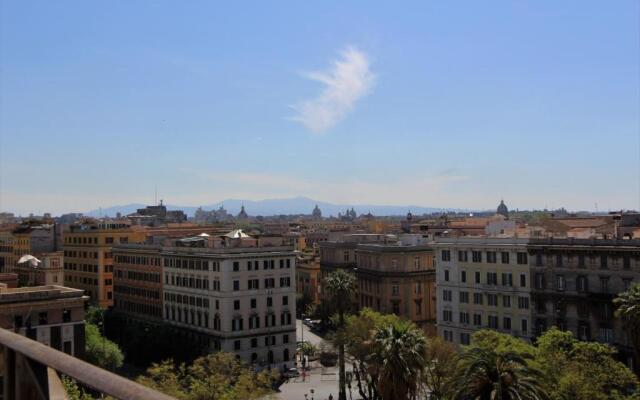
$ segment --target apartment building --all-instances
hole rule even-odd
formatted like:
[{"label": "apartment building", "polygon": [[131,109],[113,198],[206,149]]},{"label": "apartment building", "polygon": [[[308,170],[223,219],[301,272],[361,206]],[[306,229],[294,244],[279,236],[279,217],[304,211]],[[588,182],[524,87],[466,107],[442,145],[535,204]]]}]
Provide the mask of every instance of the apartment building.
[{"label": "apartment building", "polygon": [[383,313],[392,313],[410,320],[430,334],[435,335],[436,315],[436,300],[434,250],[430,245],[422,244],[415,245],[403,244],[401,240],[396,244],[389,243],[375,244],[358,244],[356,248],[357,254],[357,267],[355,271],[358,283],[357,296],[359,307],[368,307]]},{"label": "apartment building", "polygon": [[124,223],[107,221],[93,224],[77,225],[71,225],[64,233],[64,277],[66,286],[83,289],[90,298],[90,302],[104,308],[111,307],[113,303],[113,255],[112,250],[113,246],[122,243],[140,243],[144,242],[146,235],[144,227],[131,227]]},{"label": "apartment building", "polygon": [[572,331],[580,340],[594,340],[615,346],[619,351],[620,358],[632,366],[633,356],[633,349],[620,320],[615,317],[613,300],[617,294],[628,289],[635,282],[640,282],[640,240],[632,239],[549,239],[532,239],[528,247],[532,281],[533,285],[531,291],[533,304],[534,334],[539,335],[551,326]]},{"label": "apartment building", "polygon": [[531,295],[531,277],[527,245],[528,239],[510,238],[465,237],[453,238],[436,238],[435,244],[437,272],[436,276],[437,296],[437,329],[438,335],[451,342],[458,344],[468,344],[472,333],[477,330],[488,328],[528,340],[532,338]]},{"label": "apartment building", "polygon": [[162,246],[158,245],[134,244],[120,244],[113,247],[114,268],[113,272],[114,284],[113,288],[114,308],[130,320],[160,323],[163,319],[162,264]]},{"label": "apartment building", "polygon": [[295,286],[295,252],[292,246],[244,247],[239,240],[237,244],[220,247],[164,247],[162,251],[164,276],[164,319],[170,324],[206,335],[212,349],[234,352],[244,359],[258,366],[285,369],[293,366],[296,343],[295,316],[296,297]]},{"label": "apartment building", "polygon": [[64,281],[64,271],[63,267],[64,259],[62,250],[61,251],[36,254],[39,261],[36,266],[29,261],[21,263],[17,263],[8,270],[17,274],[20,286],[36,286],[59,285],[63,285]]},{"label": "apartment building", "polygon": [[82,290],[53,285],[17,288],[8,288],[3,283],[0,287],[0,327],[11,330],[71,355],[82,358],[85,344],[84,318],[85,312],[84,306],[88,297],[84,295]]},{"label": "apartment building", "polygon": [[114,247],[114,287],[115,309],[133,322],[165,322],[208,349],[233,352],[259,368],[267,367],[285,369],[293,366],[296,346],[295,316],[296,312],[295,265],[296,251],[281,238],[279,243],[272,241],[261,246],[257,240],[237,230],[221,236],[202,235],[164,241],[162,245],[146,244],[127,244]]},{"label": "apartment building", "polygon": [[[320,260],[317,249],[313,248],[311,252],[306,252],[300,255],[297,260],[296,271],[296,287],[297,293],[310,299],[313,304],[319,304],[320,300]],[[305,312],[305,310],[300,310],[298,311]]]}]

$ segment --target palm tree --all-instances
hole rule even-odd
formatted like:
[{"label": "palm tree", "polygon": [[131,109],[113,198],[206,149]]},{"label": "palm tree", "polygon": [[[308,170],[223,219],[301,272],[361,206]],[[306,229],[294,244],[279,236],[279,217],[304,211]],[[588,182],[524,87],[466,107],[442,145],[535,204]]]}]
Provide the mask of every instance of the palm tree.
[{"label": "palm tree", "polygon": [[499,354],[494,349],[472,348],[461,355],[459,363],[459,373],[455,398],[460,399],[471,398],[477,400],[541,400],[549,398],[537,379],[540,375],[538,371],[529,368],[525,359],[514,353]]},{"label": "palm tree", "polygon": [[636,283],[626,291],[619,294],[617,298],[614,299],[614,302],[617,306],[616,315],[622,319],[629,338],[631,339],[635,351],[636,367],[640,365],[640,284]]},{"label": "palm tree", "polygon": [[403,400],[412,398],[416,396],[421,375],[425,366],[425,358],[426,340],[424,334],[409,321],[402,321],[378,329],[375,334],[374,339],[380,350],[378,355],[381,367],[381,371],[378,390],[383,400]]},{"label": "palm tree", "polygon": [[[338,315],[338,331],[344,326],[344,314],[351,309],[353,296],[355,292],[355,279],[354,275],[342,269],[338,269],[327,277],[325,281],[327,291],[331,297],[331,301]],[[344,340],[338,340],[339,374],[339,393],[338,400],[346,400],[345,351]]]}]

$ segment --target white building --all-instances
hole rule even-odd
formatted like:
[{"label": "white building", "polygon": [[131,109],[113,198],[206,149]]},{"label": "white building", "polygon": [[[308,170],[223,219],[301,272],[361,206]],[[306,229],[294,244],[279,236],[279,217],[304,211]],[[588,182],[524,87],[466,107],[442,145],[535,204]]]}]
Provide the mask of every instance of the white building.
[{"label": "white building", "polygon": [[528,260],[526,239],[508,238],[464,237],[460,238],[437,238],[435,244],[436,254],[437,320],[438,335],[448,341],[458,344],[468,344],[472,333],[478,330],[488,328],[529,340],[533,335],[531,323],[531,299],[530,270]]},{"label": "white building", "polygon": [[208,338],[212,350],[220,350],[232,352],[259,368],[268,367],[282,369],[293,367],[296,347],[295,311],[296,301],[295,276],[295,252],[293,246],[256,247],[256,241],[241,233],[223,238],[224,242],[213,245],[210,238],[200,238],[200,245],[193,245],[199,241],[187,241],[185,247],[178,241],[175,246],[165,246],[162,251],[163,265],[164,319],[167,323],[196,332]]}]

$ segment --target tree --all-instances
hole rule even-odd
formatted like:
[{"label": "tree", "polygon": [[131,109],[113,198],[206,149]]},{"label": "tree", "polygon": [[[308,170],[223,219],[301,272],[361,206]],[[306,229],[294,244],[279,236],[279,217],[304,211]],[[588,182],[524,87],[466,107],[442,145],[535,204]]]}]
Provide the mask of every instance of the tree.
[{"label": "tree", "polygon": [[360,397],[364,400],[376,400],[380,399],[380,395],[378,391],[378,386],[381,367],[380,362],[380,358],[375,356],[381,351],[379,343],[374,340],[375,333],[378,329],[387,327],[400,320],[395,314],[381,314],[368,308],[363,308],[358,314],[346,316],[343,332],[343,338],[345,346],[345,352],[348,356],[353,367],[353,372]]},{"label": "tree", "polygon": [[553,400],[573,399],[580,400],[628,399],[637,398],[627,392],[630,388],[637,387],[638,381],[634,374],[623,364],[613,359],[616,352],[611,346],[598,343],[578,341],[571,332],[564,332],[553,327],[537,339],[538,355],[538,362],[542,367],[548,392]]},{"label": "tree", "polygon": [[85,323],[85,356],[87,361],[102,368],[112,370],[120,367],[123,363],[124,357],[119,347],[113,342],[107,339],[101,335],[98,327],[90,323]]},{"label": "tree", "polygon": [[626,291],[619,294],[617,298],[614,299],[614,304],[617,306],[616,315],[622,319],[627,334],[630,339],[635,350],[635,365],[640,367],[640,283],[636,283]]},{"label": "tree", "polygon": [[381,368],[378,389],[383,400],[401,400],[414,398],[417,392],[420,378],[425,364],[424,356],[426,344],[426,340],[423,333],[412,322],[402,320],[385,327],[378,328],[375,335],[375,341],[381,350],[377,355]]},{"label": "tree", "polygon": [[260,372],[256,372],[247,364],[236,357],[233,353],[217,352],[197,359],[188,368],[185,364],[175,365],[172,360],[166,360],[160,363],[154,363],[147,371],[147,375],[138,378],[137,382],[150,387],[181,400],[207,400],[212,399],[233,400],[256,399],[264,397],[272,392],[272,385],[275,380],[277,372],[272,370],[264,370]]},{"label": "tree", "polygon": [[91,400],[94,398],[86,392],[81,388],[79,386],[75,380],[64,375],[61,378],[61,379],[65,392],[67,396],[68,400]]},{"label": "tree", "polygon": [[[339,331],[343,328],[345,315],[350,309],[352,305],[353,296],[355,292],[355,277],[350,273],[342,269],[338,269],[327,277],[325,282],[327,291],[331,297],[331,302],[337,314],[337,326]],[[345,351],[344,340],[338,340],[339,376],[339,393],[338,400],[346,400]]]},{"label": "tree", "polygon": [[463,353],[459,358],[455,397],[462,399],[469,397],[481,400],[538,400],[548,398],[539,380],[539,372],[528,367],[526,359],[515,353],[500,353],[493,349],[488,349],[471,345]]},{"label": "tree", "polygon": [[427,343],[425,355],[425,364],[423,384],[429,399],[436,400],[446,399],[453,384],[452,379],[455,375],[457,360],[457,353],[454,346],[439,337],[432,337]]}]

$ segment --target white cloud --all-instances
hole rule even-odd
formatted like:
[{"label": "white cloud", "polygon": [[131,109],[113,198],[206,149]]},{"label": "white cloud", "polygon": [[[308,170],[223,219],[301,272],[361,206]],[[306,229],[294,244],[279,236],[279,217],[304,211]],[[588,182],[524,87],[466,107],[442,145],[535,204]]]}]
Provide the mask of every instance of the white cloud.
[{"label": "white cloud", "polygon": [[304,74],[308,78],[326,85],[318,97],[304,102],[293,107],[298,114],[290,119],[300,122],[312,132],[321,133],[333,127],[347,115],[353,108],[356,102],[371,91],[375,83],[375,76],[370,70],[370,63],[366,54],[354,47],[349,47],[341,52],[341,59],[334,61],[331,70],[324,72],[320,71]]}]

